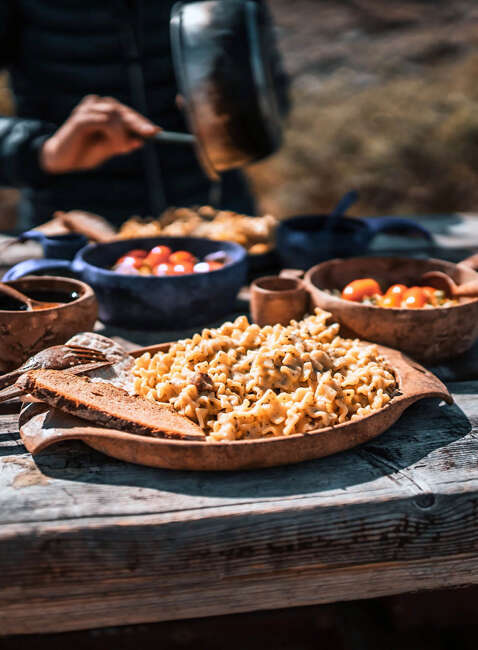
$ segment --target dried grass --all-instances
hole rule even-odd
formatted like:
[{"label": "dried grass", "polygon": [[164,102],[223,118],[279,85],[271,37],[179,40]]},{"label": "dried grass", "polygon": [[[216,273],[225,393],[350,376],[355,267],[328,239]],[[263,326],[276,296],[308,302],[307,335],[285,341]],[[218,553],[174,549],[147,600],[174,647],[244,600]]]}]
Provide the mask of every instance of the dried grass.
[{"label": "dried grass", "polygon": [[251,168],[250,175],[262,209],[280,216],[310,212],[326,212],[348,189],[357,188],[362,198],[355,211],[362,214],[399,213],[441,213],[458,210],[474,210],[478,204],[478,56],[472,55],[445,67],[431,68],[419,78],[395,78],[359,92],[348,91],[347,81],[334,74],[333,80],[317,87],[305,88],[303,84],[293,90],[294,105],[286,135],[285,145],[279,154]]}]

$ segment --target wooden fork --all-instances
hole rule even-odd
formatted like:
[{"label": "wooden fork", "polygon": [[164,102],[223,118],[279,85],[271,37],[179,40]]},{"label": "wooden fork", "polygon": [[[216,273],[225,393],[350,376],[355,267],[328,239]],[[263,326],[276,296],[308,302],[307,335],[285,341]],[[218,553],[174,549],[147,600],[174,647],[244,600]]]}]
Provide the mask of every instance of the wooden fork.
[{"label": "wooden fork", "polygon": [[18,369],[0,376],[0,389],[4,388],[13,384],[24,372],[37,369],[51,369],[64,370],[81,364],[106,362],[106,358],[102,352],[93,349],[75,345],[57,345],[45,349],[35,355],[23,363]]}]

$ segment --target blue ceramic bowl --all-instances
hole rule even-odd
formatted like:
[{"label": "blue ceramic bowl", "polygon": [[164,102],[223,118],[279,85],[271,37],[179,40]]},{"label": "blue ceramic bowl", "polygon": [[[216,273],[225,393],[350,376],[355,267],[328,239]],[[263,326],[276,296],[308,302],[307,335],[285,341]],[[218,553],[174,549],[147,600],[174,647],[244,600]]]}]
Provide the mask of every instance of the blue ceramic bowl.
[{"label": "blue ceramic bowl", "polygon": [[[99,317],[103,322],[133,329],[176,329],[210,323],[233,311],[237,294],[246,281],[247,265],[245,249],[235,243],[211,241],[206,239],[185,237],[156,237],[131,239],[101,244],[91,244],[79,251],[72,262],[64,260],[28,260],[18,264],[8,271],[3,280],[13,280],[25,275],[47,273],[59,275],[73,275],[90,285],[94,289],[99,305]],[[109,270],[116,260],[130,250],[139,249],[149,250],[158,245],[166,245],[175,250],[187,250],[199,258],[221,250],[227,254],[229,262],[221,269],[204,273],[160,277],[125,275]]]},{"label": "blue ceramic bowl", "polygon": [[23,233],[19,236],[19,241],[33,240],[38,242],[42,245],[44,257],[51,259],[72,260],[77,252],[85,246],[88,242],[87,238],[81,234],[73,233],[68,233],[60,235],[45,235],[42,231],[30,230]]},{"label": "blue ceramic bowl", "polygon": [[430,232],[419,224],[409,219],[398,217],[355,218],[343,217],[337,217],[333,220],[327,215],[303,215],[286,219],[279,224],[276,235],[278,252],[282,265],[289,268],[307,269],[326,260],[338,257],[362,256],[366,254],[369,245],[374,237],[380,233],[391,232],[407,232],[417,234],[431,241]]}]

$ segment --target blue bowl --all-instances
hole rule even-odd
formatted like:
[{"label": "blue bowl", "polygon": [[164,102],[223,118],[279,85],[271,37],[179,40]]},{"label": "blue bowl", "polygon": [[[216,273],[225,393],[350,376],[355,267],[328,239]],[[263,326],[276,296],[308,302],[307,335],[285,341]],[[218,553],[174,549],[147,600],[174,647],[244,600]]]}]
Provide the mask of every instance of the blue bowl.
[{"label": "blue bowl", "polygon": [[[72,262],[65,260],[27,260],[16,265],[5,274],[3,281],[16,279],[25,275],[46,273],[60,275],[75,275],[94,289],[99,305],[99,317],[103,322],[133,329],[175,329],[206,324],[214,321],[233,311],[237,294],[246,281],[247,265],[245,248],[231,242],[219,242],[201,238],[181,237],[156,237],[123,240],[108,243],[88,245],[79,251]],[[174,276],[135,276],[122,274],[109,270],[116,260],[130,250],[139,249],[149,250],[158,245],[165,245],[175,250],[187,250],[199,258],[221,250],[227,254],[229,261],[223,268],[211,272]]]},{"label": "blue bowl", "polygon": [[68,233],[60,235],[45,235],[42,231],[30,230],[23,233],[19,236],[19,241],[33,240],[38,242],[42,245],[44,257],[51,259],[72,260],[77,252],[85,246],[88,242],[86,237],[77,233]]},{"label": "blue bowl", "polygon": [[276,233],[277,249],[282,265],[289,268],[307,269],[329,259],[341,257],[361,256],[365,255],[373,238],[380,233],[393,232],[415,233],[431,241],[431,235],[427,229],[410,219],[399,217],[351,218],[347,217],[337,217],[333,219],[327,215],[303,215],[290,218],[280,222]]}]

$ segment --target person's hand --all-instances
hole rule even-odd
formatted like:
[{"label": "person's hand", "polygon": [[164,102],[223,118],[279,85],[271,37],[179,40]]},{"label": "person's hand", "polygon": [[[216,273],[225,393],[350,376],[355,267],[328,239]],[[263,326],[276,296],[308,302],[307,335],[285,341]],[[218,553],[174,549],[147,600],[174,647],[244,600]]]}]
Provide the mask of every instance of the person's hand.
[{"label": "person's hand", "polygon": [[112,98],[89,95],[82,100],[64,123],[50,138],[45,141],[40,152],[40,166],[48,173],[55,174],[94,168],[115,155],[126,154],[143,146],[144,140],[162,130],[146,118],[129,107]]}]

